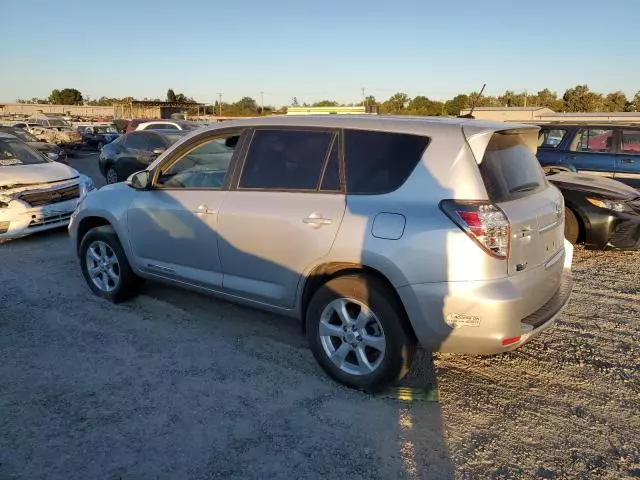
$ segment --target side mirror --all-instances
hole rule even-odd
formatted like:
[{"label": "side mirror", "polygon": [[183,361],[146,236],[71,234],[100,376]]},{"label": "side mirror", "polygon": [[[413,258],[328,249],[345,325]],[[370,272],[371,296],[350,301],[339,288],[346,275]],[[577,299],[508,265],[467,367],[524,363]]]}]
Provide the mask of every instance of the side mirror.
[{"label": "side mirror", "polygon": [[158,156],[164,152],[166,150],[163,148],[156,148],[152,150],[152,154],[155,156]]},{"label": "side mirror", "polygon": [[146,190],[150,188],[151,184],[151,172],[147,170],[143,170],[135,173],[129,176],[126,181],[127,185],[137,190]]}]

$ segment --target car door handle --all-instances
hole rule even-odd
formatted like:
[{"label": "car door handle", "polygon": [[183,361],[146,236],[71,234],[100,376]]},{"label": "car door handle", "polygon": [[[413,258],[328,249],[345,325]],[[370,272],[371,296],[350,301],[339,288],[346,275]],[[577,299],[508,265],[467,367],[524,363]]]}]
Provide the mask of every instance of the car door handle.
[{"label": "car door handle", "polygon": [[216,211],[208,208],[205,204],[198,206],[194,213],[199,214],[207,214],[211,215],[216,213]]},{"label": "car door handle", "polygon": [[625,158],[620,160],[621,163],[634,163],[634,159],[629,158]]},{"label": "car door handle", "polygon": [[302,219],[303,224],[304,223],[315,227],[319,227],[323,225],[328,225],[332,223],[332,219],[325,218],[320,215],[316,214],[311,214],[310,216]]}]

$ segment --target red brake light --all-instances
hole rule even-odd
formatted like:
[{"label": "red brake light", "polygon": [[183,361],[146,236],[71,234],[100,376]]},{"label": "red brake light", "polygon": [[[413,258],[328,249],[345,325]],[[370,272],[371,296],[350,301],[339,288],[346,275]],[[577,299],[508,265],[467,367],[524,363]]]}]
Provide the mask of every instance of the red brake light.
[{"label": "red brake light", "polygon": [[510,227],[509,222],[504,213],[494,205],[488,202],[478,201],[471,201],[467,202],[450,200],[443,200],[440,205],[441,209],[473,240],[490,255],[500,258],[506,258],[508,255],[510,239]]}]

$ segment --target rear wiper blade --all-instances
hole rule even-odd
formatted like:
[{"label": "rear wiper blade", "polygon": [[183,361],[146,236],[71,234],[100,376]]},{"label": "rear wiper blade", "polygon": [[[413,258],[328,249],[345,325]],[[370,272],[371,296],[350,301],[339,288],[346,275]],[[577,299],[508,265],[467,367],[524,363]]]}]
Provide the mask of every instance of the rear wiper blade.
[{"label": "rear wiper blade", "polygon": [[509,193],[514,193],[530,191],[535,189],[540,186],[538,182],[530,182],[513,188],[509,190]]}]

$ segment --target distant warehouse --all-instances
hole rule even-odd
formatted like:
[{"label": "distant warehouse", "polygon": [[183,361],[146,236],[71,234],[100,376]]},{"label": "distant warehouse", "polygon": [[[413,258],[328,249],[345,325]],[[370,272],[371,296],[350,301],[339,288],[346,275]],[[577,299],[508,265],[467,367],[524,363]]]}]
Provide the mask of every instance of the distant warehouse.
[{"label": "distant warehouse", "polygon": [[169,119],[173,114],[192,115],[197,115],[204,114],[206,105],[195,102],[175,102],[153,101],[131,101],[127,102],[116,103],[113,105],[115,118],[122,119],[129,119],[152,118]]},{"label": "distant warehouse", "polygon": [[377,106],[373,105],[374,106],[355,106],[345,107],[341,106],[331,107],[287,107],[287,115],[319,115],[342,114],[377,114]]}]

